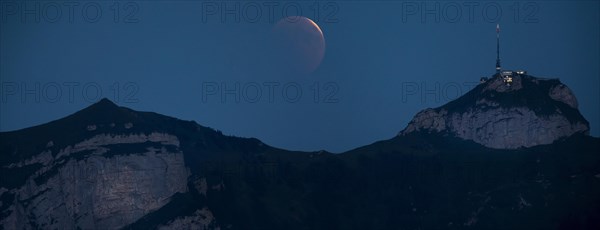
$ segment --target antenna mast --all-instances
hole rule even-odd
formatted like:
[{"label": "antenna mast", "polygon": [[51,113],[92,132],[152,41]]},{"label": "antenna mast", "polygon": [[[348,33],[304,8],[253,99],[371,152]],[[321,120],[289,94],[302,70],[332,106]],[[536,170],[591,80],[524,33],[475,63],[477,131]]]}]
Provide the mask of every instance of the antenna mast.
[{"label": "antenna mast", "polygon": [[497,51],[496,68],[496,73],[500,73],[501,71],[500,57],[499,44],[499,39],[500,27],[498,23],[496,28],[497,36]]}]

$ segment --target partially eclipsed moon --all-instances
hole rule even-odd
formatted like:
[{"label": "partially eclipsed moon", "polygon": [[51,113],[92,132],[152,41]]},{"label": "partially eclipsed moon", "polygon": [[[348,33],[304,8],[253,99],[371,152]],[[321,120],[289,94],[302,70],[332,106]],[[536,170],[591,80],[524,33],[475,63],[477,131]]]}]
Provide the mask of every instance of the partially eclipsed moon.
[{"label": "partially eclipsed moon", "polygon": [[300,73],[310,73],[317,69],[323,59],[325,52],[325,42],[323,34],[318,25],[310,19],[300,16],[294,16],[281,19],[275,26],[274,31],[278,53],[281,63],[291,70]]}]

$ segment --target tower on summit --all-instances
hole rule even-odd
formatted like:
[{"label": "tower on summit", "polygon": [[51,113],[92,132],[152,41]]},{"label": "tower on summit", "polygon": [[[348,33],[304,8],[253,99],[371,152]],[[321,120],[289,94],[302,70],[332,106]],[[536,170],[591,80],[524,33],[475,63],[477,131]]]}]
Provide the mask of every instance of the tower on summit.
[{"label": "tower on summit", "polygon": [[496,28],[497,36],[497,51],[496,68],[496,73],[500,73],[501,71],[500,55],[499,46],[499,39],[500,27],[498,23]]}]

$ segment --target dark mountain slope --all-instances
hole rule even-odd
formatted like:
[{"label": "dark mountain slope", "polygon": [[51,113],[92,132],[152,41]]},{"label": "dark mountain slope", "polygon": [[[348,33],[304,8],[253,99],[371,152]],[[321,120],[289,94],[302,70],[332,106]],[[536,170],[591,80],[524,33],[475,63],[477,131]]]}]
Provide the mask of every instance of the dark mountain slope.
[{"label": "dark mountain slope", "polygon": [[600,139],[579,133],[559,139],[550,144],[518,149],[494,149],[442,132],[412,132],[340,154],[321,152],[293,152],[271,147],[256,139],[231,137],[189,121],[184,121],[154,113],[140,112],[117,106],[107,100],[102,101],[68,117],[39,126],[12,132],[0,133],[0,221],[3,229],[24,228],[100,228],[151,229],[160,227],[175,229],[418,229],[597,229],[600,222]]}]

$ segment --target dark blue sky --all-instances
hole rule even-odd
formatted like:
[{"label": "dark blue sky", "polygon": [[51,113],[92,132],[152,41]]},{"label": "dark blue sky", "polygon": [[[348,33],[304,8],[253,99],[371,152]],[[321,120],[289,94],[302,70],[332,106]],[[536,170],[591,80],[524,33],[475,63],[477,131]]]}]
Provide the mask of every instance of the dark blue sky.
[{"label": "dark blue sky", "polygon": [[[439,106],[470,90],[480,77],[493,75],[495,62],[495,25],[501,23],[501,55],[503,67],[507,69],[525,69],[533,76],[559,78],[576,93],[582,114],[590,121],[593,136],[600,135],[600,48],[599,19],[600,5],[597,1],[499,2],[336,1],[326,2],[288,1],[284,2],[266,1],[233,2],[213,1],[140,1],[129,4],[102,1],[70,2],[29,2],[24,13],[22,3],[2,0],[0,8],[0,131],[8,131],[40,124],[66,116],[104,97],[136,110],[152,111],[209,126],[230,135],[258,138],[270,145],[293,150],[325,150],[340,152],[394,136],[405,127],[415,113],[425,108]],[[316,21],[323,31],[326,43],[325,57],[319,68],[311,74],[289,74],[272,65],[281,59],[273,56],[271,38],[272,25],[285,15],[293,16],[299,6],[303,15]]]}]

